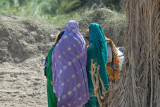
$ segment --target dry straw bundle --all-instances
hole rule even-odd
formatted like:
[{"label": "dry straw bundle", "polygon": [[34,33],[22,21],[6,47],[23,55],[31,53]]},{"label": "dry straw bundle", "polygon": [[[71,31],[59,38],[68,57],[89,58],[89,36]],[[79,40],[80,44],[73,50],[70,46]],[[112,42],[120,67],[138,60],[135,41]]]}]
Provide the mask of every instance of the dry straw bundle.
[{"label": "dry straw bundle", "polygon": [[[116,100],[118,90],[117,86],[119,86],[116,82],[113,86],[113,84],[111,85],[110,83],[110,90],[106,91],[105,86],[104,88],[104,84],[100,77],[99,72],[99,70],[100,66],[95,63],[93,63],[93,58],[91,61],[91,72],[90,70],[93,85],[94,87],[94,93],[95,95],[93,96],[96,96],[101,107],[106,107],[107,105],[112,106],[113,106]],[[101,85],[102,87],[100,88],[99,86]]]},{"label": "dry straw bundle", "polygon": [[124,68],[121,73],[121,79],[118,84],[118,85],[113,84],[113,87],[111,87],[109,94],[104,94],[104,95],[103,99],[101,96],[100,101],[103,103],[102,106],[115,107],[160,107],[160,0],[126,0],[127,23],[126,38],[125,46],[126,50],[125,55],[125,59]]}]

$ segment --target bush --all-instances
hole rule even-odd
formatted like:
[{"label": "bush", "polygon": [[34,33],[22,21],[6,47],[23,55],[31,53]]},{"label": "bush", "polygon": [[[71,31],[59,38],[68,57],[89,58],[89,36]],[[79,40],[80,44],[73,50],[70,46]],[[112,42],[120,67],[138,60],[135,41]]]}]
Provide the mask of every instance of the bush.
[{"label": "bush", "polygon": [[14,14],[31,15],[31,16],[42,15],[46,14],[49,15],[55,16],[57,14],[67,13],[74,12],[76,10],[82,9],[85,10],[87,8],[91,8],[95,5],[103,7],[108,7],[112,9],[112,10],[115,9],[119,11],[123,4],[124,0],[90,0],[56,0],[22,0],[2,0],[0,1],[0,5],[1,7],[0,12],[4,13],[8,12]]}]

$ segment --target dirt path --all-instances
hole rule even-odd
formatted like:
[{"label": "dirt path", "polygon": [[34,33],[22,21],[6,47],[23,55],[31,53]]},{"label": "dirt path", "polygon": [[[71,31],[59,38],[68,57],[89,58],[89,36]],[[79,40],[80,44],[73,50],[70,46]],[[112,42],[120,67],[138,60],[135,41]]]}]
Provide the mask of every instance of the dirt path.
[{"label": "dirt path", "polygon": [[22,69],[18,68],[10,67],[5,68],[1,67],[0,70],[0,107],[47,107],[47,103],[46,84],[46,80],[44,76],[43,75],[43,71],[41,72],[32,70]]}]

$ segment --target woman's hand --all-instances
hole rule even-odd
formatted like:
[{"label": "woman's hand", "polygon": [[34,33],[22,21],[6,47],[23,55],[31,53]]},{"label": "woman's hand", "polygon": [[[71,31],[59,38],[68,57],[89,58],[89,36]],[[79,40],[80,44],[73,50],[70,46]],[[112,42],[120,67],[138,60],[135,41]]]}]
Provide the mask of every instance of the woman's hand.
[{"label": "woman's hand", "polygon": [[53,81],[52,80],[51,85],[53,85]]}]

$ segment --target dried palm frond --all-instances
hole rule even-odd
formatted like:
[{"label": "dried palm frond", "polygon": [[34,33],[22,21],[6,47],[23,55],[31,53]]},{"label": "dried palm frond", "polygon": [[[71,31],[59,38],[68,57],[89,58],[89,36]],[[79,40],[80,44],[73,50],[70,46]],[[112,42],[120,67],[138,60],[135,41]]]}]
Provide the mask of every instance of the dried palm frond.
[{"label": "dried palm frond", "polygon": [[[110,88],[107,92],[104,86],[104,84],[100,77],[99,73],[99,69],[100,67],[98,64],[98,68],[96,64],[93,64],[93,58],[91,61],[91,69],[90,74],[91,72],[91,77],[94,88],[94,93],[95,95],[93,96],[96,96],[101,107],[106,107],[108,105],[110,106],[114,104],[117,94],[118,93],[112,93],[118,91],[118,87],[115,87],[119,85],[117,83],[111,84],[110,83]],[[102,89],[100,89],[100,84],[101,86]],[[115,100],[112,100],[113,99]]]}]

